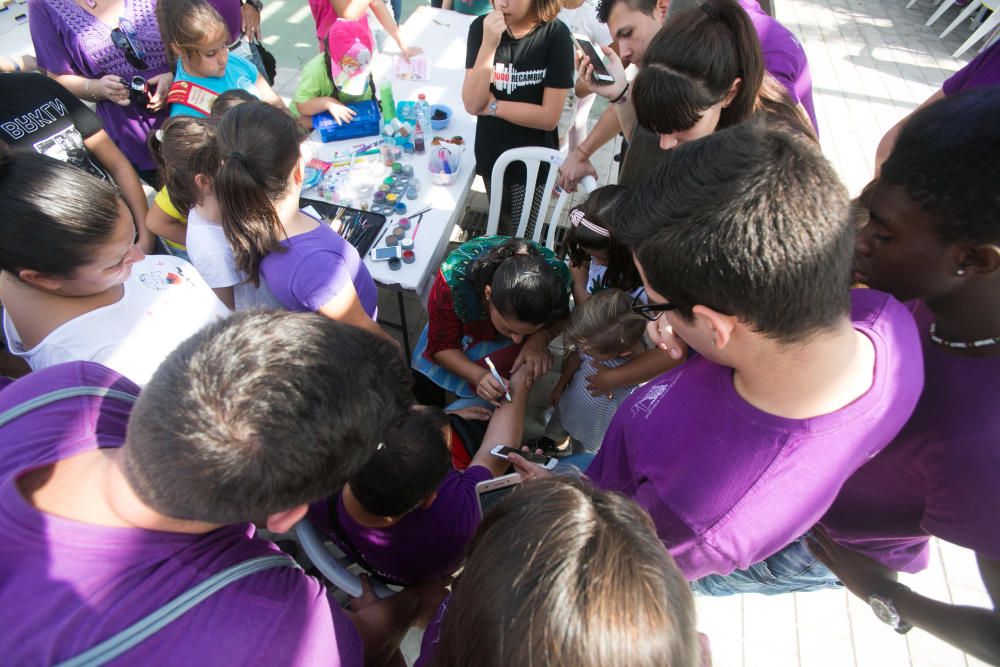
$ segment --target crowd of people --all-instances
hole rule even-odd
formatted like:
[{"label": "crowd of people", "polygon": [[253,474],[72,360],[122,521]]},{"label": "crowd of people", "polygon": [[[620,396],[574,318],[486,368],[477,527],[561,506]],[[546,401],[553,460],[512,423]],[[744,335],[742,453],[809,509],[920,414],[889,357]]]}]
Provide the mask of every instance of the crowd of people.
[{"label": "crowd of people", "polygon": [[[417,665],[709,665],[712,639],[698,633],[694,595],[773,594],[846,587],[896,633],[919,627],[987,662],[1000,664],[1000,432],[992,397],[1000,388],[1000,201],[994,169],[1000,146],[1000,43],[986,49],[881,140],[872,181],[853,201],[820,149],[808,62],[797,38],[751,0],[492,0],[445,0],[447,9],[471,14],[462,101],[477,118],[476,168],[509,221],[518,219],[527,193],[523,170],[491,184],[492,163],[510,147],[566,145],[557,180],[568,191],[595,171],[589,157],[621,131],[626,139],[618,183],[597,188],[571,210],[559,248],[504,234],[471,238],[446,255],[428,292],[428,323],[410,359],[378,324],[377,286],[354,246],[298,204],[304,186],[303,127],[318,112],[350,123],[350,104],[374,96],[368,10],[406,57],[414,55],[383,0],[311,0],[320,52],[307,65],[290,107],[273,91],[269,55],[259,42],[261,5],[251,0],[30,0],[30,26],[41,73],[0,73],[0,292],[5,350],[0,367],[0,504],[3,652],[10,664],[188,664],[401,665],[400,641],[411,627],[425,628]],[[926,569],[932,536],[973,550],[992,608],[949,605],[901,585],[897,573]],[[363,575],[363,594],[343,605],[291,546],[264,539],[290,531],[307,520],[363,570],[399,590],[381,599]],[[555,467],[532,462],[539,442],[523,443],[529,392],[554,366],[552,343],[559,336],[565,348],[546,435],[568,443]],[[514,470],[516,490],[483,514],[476,487]],[[602,51],[608,76],[601,82],[571,35],[584,35]],[[609,102],[589,134],[586,119],[597,96]],[[566,138],[556,128],[568,101],[573,117]]]}]

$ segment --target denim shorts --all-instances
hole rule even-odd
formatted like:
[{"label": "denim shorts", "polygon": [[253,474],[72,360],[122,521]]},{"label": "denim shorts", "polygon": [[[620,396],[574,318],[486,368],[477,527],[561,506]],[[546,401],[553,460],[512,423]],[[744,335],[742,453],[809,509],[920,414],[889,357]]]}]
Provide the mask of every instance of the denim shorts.
[{"label": "denim shorts", "polygon": [[712,596],[724,596],[747,593],[758,593],[768,595],[797,592],[803,592],[842,587],[841,583],[825,565],[811,553],[803,536],[770,557],[743,570],[737,570],[727,575],[709,575],[691,583],[692,590],[697,594]]}]

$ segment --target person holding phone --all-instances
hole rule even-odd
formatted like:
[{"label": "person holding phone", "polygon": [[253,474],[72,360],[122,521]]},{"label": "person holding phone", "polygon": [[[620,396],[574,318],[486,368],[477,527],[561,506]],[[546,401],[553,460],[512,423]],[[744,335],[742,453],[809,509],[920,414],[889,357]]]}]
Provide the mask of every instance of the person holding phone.
[{"label": "person holding phone", "polygon": [[521,443],[527,399],[527,369],[523,367],[511,379],[512,400],[493,411],[475,405],[455,412],[464,419],[490,422],[469,467],[461,472],[452,469],[450,451],[454,436],[446,414],[438,408],[415,405],[401,422],[386,429],[382,447],[353,475],[340,493],[311,507],[310,517],[354,562],[390,582],[405,585],[433,581],[454,573],[462,565],[468,545],[481,520],[476,485],[499,476],[511,466],[507,460],[490,453],[495,447]]},{"label": "person holding phone", "polygon": [[[598,20],[596,4],[590,0],[562,0],[562,7],[559,13],[559,19],[569,27],[578,48],[585,48],[584,39],[595,55],[591,55],[591,62],[600,61],[600,46],[615,47],[607,25]],[[587,134],[587,124],[591,109],[597,97],[582,81],[577,80],[573,90],[570,94],[568,104],[573,106],[573,117],[564,139],[564,145],[572,152]]]},{"label": "person holding phone", "polygon": [[[494,164],[501,154],[510,149],[530,145],[559,149],[558,125],[568,92],[573,86],[573,46],[569,28],[556,18],[560,9],[559,0],[495,0],[492,12],[473,21],[469,29],[462,99],[467,112],[478,116],[475,144],[476,173],[484,178],[488,197],[503,196],[499,234],[512,234],[515,229],[511,222],[519,219],[524,200],[526,175],[523,164],[517,163],[507,169],[504,184],[492,184],[490,178]],[[540,195],[547,173],[547,166],[543,166],[533,201],[535,208],[540,204]],[[530,236],[537,210],[532,210],[532,221],[524,235]]]},{"label": "person holding phone", "polygon": [[[681,0],[601,0],[598,6],[598,19],[607,24],[618,48],[618,54],[604,49],[615,84],[595,86],[594,91],[611,102],[590,133],[567,157],[559,169],[559,185],[569,191],[575,191],[579,181],[586,175],[597,176],[589,157],[622,131],[627,143],[618,183],[631,186],[642,179],[663,156],[656,134],[636,124],[632,90],[623,90],[626,70],[632,64],[640,74],[648,63],[647,50],[668,16],[671,20],[696,11],[707,16],[700,4]],[[811,78],[805,53],[800,43],[788,29],[762,11],[755,0],[737,0],[751,25],[750,32],[756,33],[764,68],[787,93],[793,105],[798,105],[816,127],[811,94]],[[738,43],[738,63],[744,63],[752,54],[745,30],[733,23],[732,12],[727,11],[725,16],[713,17],[716,29],[735,28],[726,35],[726,53],[733,52],[733,44]],[[700,55],[703,60],[719,57],[718,46],[688,49],[692,56]],[[580,78],[582,85],[592,85],[589,75]],[[586,74],[587,59],[581,59],[582,71]],[[709,10],[719,14],[710,3]],[[703,73],[706,63],[697,70]]]}]

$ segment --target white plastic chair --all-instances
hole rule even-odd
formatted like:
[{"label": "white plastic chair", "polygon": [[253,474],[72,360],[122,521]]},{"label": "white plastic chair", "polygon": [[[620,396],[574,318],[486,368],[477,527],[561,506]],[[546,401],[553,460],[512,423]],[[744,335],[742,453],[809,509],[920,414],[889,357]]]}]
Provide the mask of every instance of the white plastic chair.
[{"label": "white plastic chair", "polygon": [[[981,3],[982,7],[993,12],[982,23],[976,31],[953,53],[953,57],[958,57],[978,42],[1000,28],[1000,2],[995,2],[983,1]],[[986,47],[992,42],[992,39],[987,41]]]},{"label": "white plastic chair", "polygon": [[[931,26],[950,8],[956,4],[957,0],[943,0],[939,5],[935,12],[931,15],[925,23],[925,26]],[[950,26],[940,37],[944,37],[951,29]],[[917,0],[912,0],[910,4],[906,6],[909,8]],[[971,4],[977,4],[974,0]]]},{"label": "white plastic chair", "polygon": [[[348,570],[348,566],[353,562],[346,557],[338,559],[325,547],[325,540],[308,518],[303,518],[295,526],[296,537],[309,559],[324,576],[336,587],[353,597],[358,597],[362,595],[363,589],[360,578]],[[395,592],[374,576],[370,576],[369,581],[375,595],[382,599],[392,596]]]},{"label": "white plastic chair", "polygon": [[[506,150],[497,160],[491,173],[492,193],[486,230],[487,236],[496,234],[499,224],[503,191],[503,177],[509,165],[515,162],[524,162],[528,176],[525,185],[525,197],[515,236],[523,238],[529,221],[535,194],[536,184],[540,167],[543,162],[550,165],[549,172],[544,186],[538,217],[535,223],[531,240],[540,243],[555,251],[555,241],[556,229],[570,193],[561,190],[548,223],[548,230],[545,241],[541,242],[541,236],[546,220],[546,214],[558,174],[558,168],[564,160],[564,155],[557,150],[541,147],[524,147]],[[584,192],[592,192],[598,185],[593,177],[587,176],[579,182]]]}]

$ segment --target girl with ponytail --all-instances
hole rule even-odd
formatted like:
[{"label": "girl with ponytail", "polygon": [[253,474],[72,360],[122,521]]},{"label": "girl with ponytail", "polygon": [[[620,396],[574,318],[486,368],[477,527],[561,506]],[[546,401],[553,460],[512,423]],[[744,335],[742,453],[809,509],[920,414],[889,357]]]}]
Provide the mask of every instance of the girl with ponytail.
[{"label": "girl with ponytail", "polygon": [[377,299],[375,284],[357,251],[330,227],[299,209],[298,201],[302,189],[304,162],[300,153],[301,135],[294,120],[286,113],[262,102],[251,102],[239,106],[226,113],[218,124],[217,137],[221,164],[214,185],[224,231],[232,247],[236,265],[254,286],[264,281],[281,304],[292,311],[310,311],[388,336],[375,322]]},{"label": "girl with ponytail", "polygon": [[640,70],[632,84],[630,93],[639,125],[659,135],[661,149],[666,150],[742,122],[756,113],[764,112],[814,139],[815,135],[810,122],[802,110],[793,103],[786,90],[766,72],[760,45],[754,26],[746,12],[733,0],[705,0],[698,9],[684,12],[668,20],[647,47]]}]

